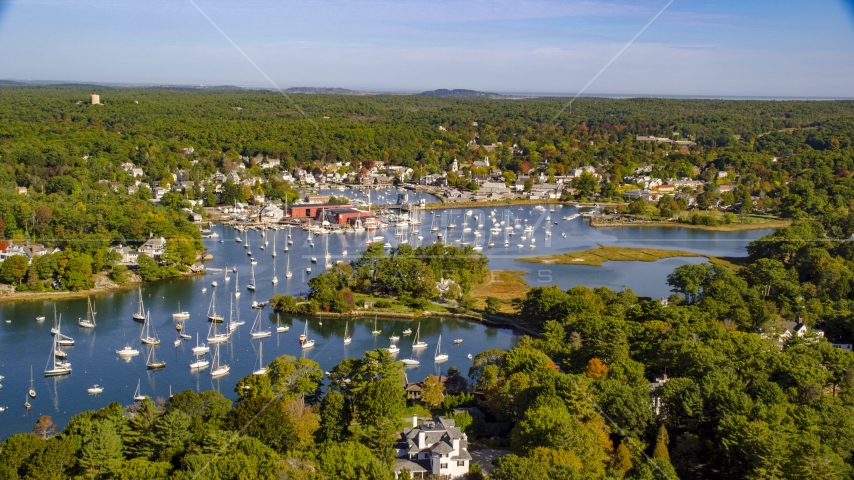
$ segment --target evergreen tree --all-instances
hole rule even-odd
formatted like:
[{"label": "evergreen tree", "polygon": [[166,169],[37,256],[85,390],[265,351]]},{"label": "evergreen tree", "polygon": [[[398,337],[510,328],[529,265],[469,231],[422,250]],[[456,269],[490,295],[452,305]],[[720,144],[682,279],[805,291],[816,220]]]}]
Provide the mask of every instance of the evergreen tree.
[{"label": "evergreen tree", "polygon": [[85,441],[80,453],[79,463],[88,476],[95,478],[103,478],[122,461],[122,439],[115,433],[113,424],[106,420],[99,420],[94,422],[91,434]]},{"label": "evergreen tree", "polygon": [[655,446],[653,452],[653,458],[662,459],[666,459],[669,463],[670,457],[668,449],[669,443],[669,438],[667,430],[665,426],[661,425],[658,431],[656,439]]},{"label": "evergreen tree", "polygon": [[341,393],[332,391],[328,393],[321,402],[319,411],[320,419],[319,440],[322,442],[328,441],[335,442],[341,442],[348,436],[352,415],[344,397]]}]

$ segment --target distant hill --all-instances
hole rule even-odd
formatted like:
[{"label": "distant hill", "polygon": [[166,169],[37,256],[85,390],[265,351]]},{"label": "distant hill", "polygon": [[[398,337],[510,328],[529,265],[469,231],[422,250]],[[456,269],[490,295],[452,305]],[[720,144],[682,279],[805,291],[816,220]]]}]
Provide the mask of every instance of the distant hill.
[{"label": "distant hill", "polygon": [[357,91],[343,88],[305,87],[292,87],[284,90],[285,93],[302,94],[323,94],[346,95],[363,95],[368,92]]},{"label": "distant hill", "polygon": [[418,95],[423,96],[447,97],[462,98],[488,98],[492,99],[513,98],[508,96],[494,93],[477,91],[464,89],[455,89],[451,90],[447,89],[438,89],[436,90],[423,92]]}]

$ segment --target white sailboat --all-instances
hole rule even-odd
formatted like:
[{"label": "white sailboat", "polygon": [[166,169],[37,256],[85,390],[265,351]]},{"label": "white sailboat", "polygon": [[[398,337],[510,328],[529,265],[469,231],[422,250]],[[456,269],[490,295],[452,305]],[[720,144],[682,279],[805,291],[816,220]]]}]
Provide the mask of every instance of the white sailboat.
[{"label": "white sailboat", "polygon": [[138,308],[136,312],[132,314],[133,321],[143,322],[145,318],[144,312],[145,312],[143,304],[143,298],[141,292],[141,287],[138,288]]},{"label": "white sailboat", "polygon": [[188,340],[192,338],[192,336],[188,334],[184,331],[184,322],[176,326],[176,330],[177,329],[179,333],[179,337],[185,340]]},{"label": "white sailboat", "polygon": [[211,299],[211,303],[210,303],[207,317],[209,321],[216,323],[221,323],[224,319],[222,315],[217,313],[216,308],[216,296],[213,292]]},{"label": "white sailboat", "polygon": [[95,328],[96,325],[95,320],[95,312],[92,305],[90,297],[87,296],[87,316],[84,320],[83,318],[78,319],[78,323],[81,327],[88,328]]},{"label": "white sailboat", "polygon": [[292,273],[289,266],[289,252],[287,256],[286,267],[286,273],[285,275],[287,279],[290,279],[292,277]]},{"label": "white sailboat", "polygon": [[349,322],[345,322],[345,328],[344,337],[343,341],[344,345],[348,345],[352,342],[352,338],[349,334],[348,328]]},{"label": "white sailboat", "polygon": [[53,338],[53,343],[48,361],[44,372],[45,376],[55,376],[69,374],[71,373],[71,364],[64,361],[57,361],[57,358],[54,353],[56,349],[58,340],[58,335]]},{"label": "white sailboat", "polygon": [[278,283],[278,279],[276,273],[276,261],[277,260],[273,259],[273,275],[271,281],[274,285]]},{"label": "white sailboat", "polygon": [[240,297],[239,284],[239,273],[238,273],[235,268],[235,280],[236,278],[235,285],[235,289],[234,298],[236,299]]},{"label": "white sailboat", "polygon": [[260,338],[267,337],[271,336],[272,331],[268,330],[261,330],[261,314],[263,310],[259,309],[254,322],[250,331],[250,335],[254,338]]},{"label": "white sailboat", "polygon": [[440,363],[448,360],[448,354],[441,351],[441,333],[438,340],[436,352],[434,358],[435,363]]},{"label": "white sailboat", "polygon": [[274,259],[277,255],[276,250],[276,241],[277,233],[273,236],[274,239],[272,251],[272,256]]},{"label": "white sailboat", "polygon": [[414,349],[418,349],[425,348],[429,345],[425,342],[421,341],[420,334],[420,322],[419,322],[413,342],[412,347]]},{"label": "white sailboat", "polygon": [[140,388],[140,382],[141,382],[138,378],[138,384],[134,393],[133,400],[136,401],[143,401],[148,397],[144,395],[141,395]]},{"label": "white sailboat", "polygon": [[231,298],[230,305],[229,321],[227,326],[227,330],[229,334],[233,332],[240,326],[244,325],[246,323],[240,320],[239,313],[239,307],[234,307],[234,302]]},{"label": "white sailboat", "polygon": [[28,394],[31,398],[35,398],[36,396],[36,391],[34,390],[33,369],[31,364],[31,370],[30,387],[28,393]]},{"label": "white sailboat", "polygon": [[374,327],[372,331],[372,335],[376,336],[382,333],[377,327],[377,318],[375,314],[375,318]]},{"label": "white sailboat", "polygon": [[267,372],[267,370],[263,363],[263,343],[259,343],[259,369],[254,371],[253,370],[253,375],[265,375]]},{"label": "white sailboat", "polygon": [[283,333],[288,331],[290,327],[288,326],[282,326],[280,323],[280,319],[278,313],[277,315],[277,325],[276,329],[277,333]]},{"label": "white sailboat", "polygon": [[229,333],[225,333],[221,334],[217,331],[217,322],[212,322],[208,332],[207,341],[208,343],[215,344],[220,343],[226,341],[229,337]]},{"label": "white sailboat", "polygon": [[192,348],[192,353],[195,355],[203,355],[209,352],[209,348],[206,344],[202,343],[199,343],[198,336],[198,331],[196,334],[196,346]]},{"label": "white sailboat", "polygon": [[144,322],[142,328],[140,336],[140,342],[144,344],[153,345],[159,345],[160,341],[155,332],[153,332],[153,328],[150,321],[150,309],[146,314]]},{"label": "white sailboat", "polygon": [[230,368],[227,364],[221,364],[220,356],[219,351],[219,345],[217,344],[214,351],[213,360],[210,373],[213,378],[225,375],[229,372]]},{"label": "white sailboat", "polygon": [[251,291],[255,291],[256,288],[255,283],[254,269],[254,265],[252,265],[251,268],[251,278],[250,282],[247,286],[247,289]]},{"label": "white sailboat", "polygon": [[173,321],[174,320],[185,320],[189,319],[190,315],[188,311],[182,311],[180,307],[180,302],[178,302],[178,312],[172,314]]},{"label": "white sailboat", "polygon": [[302,349],[307,349],[312,348],[315,344],[315,340],[308,338],[308,321],[305,322],[305,327],[303,335],[301,337]]}]

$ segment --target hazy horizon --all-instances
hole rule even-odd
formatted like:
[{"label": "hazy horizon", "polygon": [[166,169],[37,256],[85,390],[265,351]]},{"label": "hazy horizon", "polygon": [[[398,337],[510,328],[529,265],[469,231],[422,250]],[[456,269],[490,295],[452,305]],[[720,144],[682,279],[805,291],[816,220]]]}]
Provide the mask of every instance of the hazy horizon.
[{"label": "hazy horizon", "polygon": [[[236,4],[222,0],[137,3],[123,0],[101,3],[91,0],[0,1],[0,78],[98,84],[239,86],[245,88],[273,88],[265,74],[281,87],[343,88],[362,91],[414,93],[441,88],[540,96],[570,96],[579,91],[625,47],[625,51],[586,90],[588,96],[735,98],[854,98],[854,8],[851,0],[819,0],[805,4],[794,0],[743,2],[728,0],[699,4],[675,0],[627,49],[626,44],[669,3],[665,0],[539,0],[483,2],[476,1],[421,3],[410,0],[302,0],[286,4],[257,0]],[[258,70],[217,29],[221,29],[258,66]]]}]

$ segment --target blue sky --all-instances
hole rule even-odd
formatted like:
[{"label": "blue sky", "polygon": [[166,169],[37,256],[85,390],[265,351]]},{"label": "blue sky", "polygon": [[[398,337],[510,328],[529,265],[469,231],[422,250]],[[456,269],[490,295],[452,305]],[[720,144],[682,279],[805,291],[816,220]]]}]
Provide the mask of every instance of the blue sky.
[{"label": "blue sky", "polygon": [[[584,86],[666,4],[668,0],[453,0],[296,0],[194,0],[280,87],[315,86],[394,91],[417,91],[439,88],[462,88],[502,92],[574,93]],[[854,97],[854,0],[677,0],[588,88],[587,93],[653,95],[843,97]],[[108,82],[270,86],[265,79],[187,0],[0,0],[0,78]]]}]

